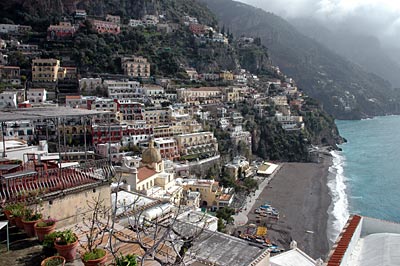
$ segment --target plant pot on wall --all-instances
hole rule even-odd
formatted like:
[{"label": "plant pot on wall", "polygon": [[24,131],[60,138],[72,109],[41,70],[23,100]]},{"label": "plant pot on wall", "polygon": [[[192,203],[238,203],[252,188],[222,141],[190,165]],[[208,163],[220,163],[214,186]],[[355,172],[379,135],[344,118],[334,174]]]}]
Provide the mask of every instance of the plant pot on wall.
[{"label": "plant pot on wall", "polygon": [[56,248],[58,253],[65,258],[67,262],[71,262],[75,260],[78,243],[78,237],[69,230],[65,230],[67,231],[59,232],[58,237],[54,243],[55,248]]},{"label": "plant pot on wall", "polygon": [[104,266],[107,259],[107,254],[105,250],[101,249],[96,249],[92,252],[83,254],[82,258],[82,262],[83,262],[85,266]]},{"label": "plant pot on wall", "polygon": [[65,258],[67,262],[71,262],[75,260],[76,256],[76,253],[78,244],[78,240],[73,243],[65,245],[61,245],[57,244],[57,242],[55,243],[55,247],[57,251],[61,256]]},{"label": "plant pot on wall", "polygon": [[52,256],[48,258],[47,258],[41,262],[41,266],[64,266],[66,261],[64,257],[60,256]]},{"label": "plant pot on wall", "polygon": [[22,222],[24,230],[28,237],[32,237],[36,236],[36,235],[35,231],[34,226],[38,221],[39,220],[34,221],[30,221],[22,220]]},{"label": "plant pot on wall", "polygon": [[44,241],[45,236],[55,231],[56,226],[56,222],[48,223],[49,220],[43,220],[45,221],[40,221],[36,223],[35,222],[34,229],[35,231],[39,241],[41,242]]}]

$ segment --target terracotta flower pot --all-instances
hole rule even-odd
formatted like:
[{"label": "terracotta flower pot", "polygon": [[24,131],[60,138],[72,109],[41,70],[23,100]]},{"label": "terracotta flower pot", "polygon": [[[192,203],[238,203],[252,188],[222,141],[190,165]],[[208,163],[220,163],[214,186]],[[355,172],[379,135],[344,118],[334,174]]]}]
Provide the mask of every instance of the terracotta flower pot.
[{"label": "terracotta flower pot", "polygon": [[44,237],[49,234],[55,231],[56,224],[54,222],[54,224],[50,226],[40,227],[37,226],[37,221],[34,226],[34,229],[38,238],[38,239],[40,242],[44,241]]},{"label": "terracotta flower pot", "polygon": [[4,214],[6,215],[7,220],[9,220],[9,224],[11,225],[15,225],[15,217],[11,215],[11,211],[7,210],[4,210]]},{"label": "terracotta flower pot", "polygon": [[56,249],[59,254],[65,258],[67,262],[71,262],[75,260],[78,243],[78,240],[74,242],[74,243],[66,245],[60,245],[55,242],[54,244]]},{"label": "terracotta flower pot", "polygon": [[47,258],[41,262],[41,266],[46,266],[49,261],[56,259],[62,260],[62,263],[60,265],[64,266],[66,261],[64,257],[60,256],[54,256]]},{"label": "terracotta flower pot", "polygon": [[24,227],[22,221],[22,217],[15,217],[15,221],[16,225],[19,229],[24,229]]},{"label": "terracotta flower pot", "polygon": [[28,237],[32,237],[36,236],[34,226],[34,224],[38,222],[39,220],[32,221],[28,221],[22,220],[24,230]]},{"label": "terracotta flower pot", "polygon": [[107,252],[103,257],[98,259],[85,261],[82,259],[83,264],[86,266],[104,266],[107,258]]}]

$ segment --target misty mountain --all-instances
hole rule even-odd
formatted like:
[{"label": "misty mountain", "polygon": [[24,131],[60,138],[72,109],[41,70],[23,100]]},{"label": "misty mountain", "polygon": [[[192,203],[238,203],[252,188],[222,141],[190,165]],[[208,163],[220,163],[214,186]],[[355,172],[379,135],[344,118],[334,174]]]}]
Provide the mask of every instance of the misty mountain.
[{"label": "misty mountain", "polygon": [[375,73],[389,81],[395,87],[400,87],[400,65],[396,62],[400,62],[393,58],[393,53],[385,49],[381,44],[378,38],[374,37],[355,33],[344,29],[330,30],[322,25],[314,19],[298,18],[290,20],[291,24],[295,26],[301,33],[314,39],[340,55],[359,65],[369,72]]},{"label": "misty mountain", "polygon": [[197,0],[206,4],[218,17],[221,25],[225,25],[237,37],[241,36],[260,37],[264,45],[268,47],[270,55],[274,63],[280,67],[286,74],[295,78],[300,88],[313,97],[319,99],[323,105],[325,110],[332,114],[337,118],[348,119],[355,119],[370,116],[398,113],[398,106],[399,92],[391,88],[391,84],[375,74],[367,72],[361,67],[344,58],[313,39],[302,34],[293,26],[283,19],[271,13],[245,4],[228,0]]}]

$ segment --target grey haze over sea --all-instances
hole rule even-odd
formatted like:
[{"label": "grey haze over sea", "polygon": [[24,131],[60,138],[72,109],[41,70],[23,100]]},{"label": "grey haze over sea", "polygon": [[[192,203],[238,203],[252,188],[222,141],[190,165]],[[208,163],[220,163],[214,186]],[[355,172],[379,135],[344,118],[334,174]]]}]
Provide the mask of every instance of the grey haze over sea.
[{"label": "grey haze over sea", "polygon": [[400,222],[400,116],[386,116],[357,121],[336,121],[340,133],[348,142],[340,146],[343,151],[339,152],[332,152],[333,164],[329,170],[328,184],[332,197],[332,204],[329,210],[330,214],[330,219],[328,223],[328,239],[334,242],[349,214],[358,214],[391,221]]}]

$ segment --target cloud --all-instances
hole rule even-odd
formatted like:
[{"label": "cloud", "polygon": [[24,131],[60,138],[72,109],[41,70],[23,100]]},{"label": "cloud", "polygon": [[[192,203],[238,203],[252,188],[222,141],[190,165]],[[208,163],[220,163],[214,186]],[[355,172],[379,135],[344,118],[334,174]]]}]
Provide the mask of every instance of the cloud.
[{"label": "cloud", "polygon": [[288,19],[299,18],[311,18],[316,20],[323,24],[326,28],[344,30],[378,37],[382,42],[387,44],[395,42],[400,44],[400,1],[392,0],[382,0],[378,1],[374,0],[239,0],[251,5],[259,7]]}]

